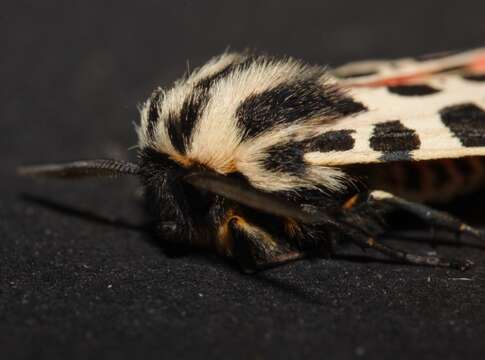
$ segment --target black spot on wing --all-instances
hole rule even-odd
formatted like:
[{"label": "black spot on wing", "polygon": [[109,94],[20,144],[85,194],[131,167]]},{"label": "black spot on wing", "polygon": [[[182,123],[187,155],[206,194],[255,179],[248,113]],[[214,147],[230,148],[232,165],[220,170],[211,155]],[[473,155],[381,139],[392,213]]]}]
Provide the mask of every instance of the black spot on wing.
[{"label": "black spot on wing", "polygon": [[289,125],[300,122],[315,116],[327,116],[350,115],[365,110],[365,106],[331,88],[312,81],[301,81],[294,83],[284,83],[272,89],[251,96],[241,103],[236,112],[239,124],[245,139],[254,137],[278,125]]},{"label": "black spot on wing", "polygon": [[476,74],[472,75],[467,75],[463,76],[464,79],[469,81],[480,82],[485,82],[485,74]]},{"label": "black spot on wing", "polygon": [[346,151],[350,150],[354,147],[355,141],[351,135],[355,130],[337,130],[335,131],[329,131],[311,140],[310,145],[309,143],[308,151],[330,152],[331,151]]},{"label": "black spot on wing", "polygon": [[440,112],[442,121],[460,141],[463,146],[468,147],[474,147],[485,146],[485,111],[476,105],[471,103],[467,103],[444,108]]},{"label": "black spot on wing", "polygon": [[407,161],[412,160],[412,157],[409,151],[397,151],[393,152],[387,152],[383,153],[383,155],[379,157],[380,160],[386,162],[403,161]]},{"label": "black spot on wing", "polygon": [[373,150],[382,152],[381,160],[386,161],[411,160],[410,151],[419,149],[421,143],[419,137],[413,129],[406,128],[401,122],[396,120],[377,124],[374,126],[373,133],[370,139],[370,146]]},{"label": "black spot on wing", "polygon": [[393,94],[404,96],[423,96],[435,94],[440,92],[441,90],[432,87],[428,85],[422,84],[415,84],[413,85],[397,85],[388,87],[388,91]]},{"label": "black spot on wing", "polygon": [[159,109],[160,101],[162,94],[162,89],[157,89],[152,93],[150,100],[147,122],[147,133],[149,138],[153,140],[155,135],[154,132],[156,125],[159,120]]}]

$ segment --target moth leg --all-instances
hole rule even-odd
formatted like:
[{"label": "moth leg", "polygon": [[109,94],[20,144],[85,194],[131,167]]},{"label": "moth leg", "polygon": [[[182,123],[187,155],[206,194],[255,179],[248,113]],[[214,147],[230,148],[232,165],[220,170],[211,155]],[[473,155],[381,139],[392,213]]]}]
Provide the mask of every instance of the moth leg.
[{"label": "moth leg", "polygon": [[483,241],[485,241],[485,233],[469,225],[445,212],[437,210],[422,204],[413,202],[397,197],[390,193],[378,190],[375,190],[370,193],[367,201],[371,203],[381,203],[390,205],[394,208],[404,210],[420,218],[432,227],[441,227],[446,228],[455,232],[458,234],[467,234]]},{"label": "moth leg", "polygon": [[283,243],[279,242],[268,233],[255,225],[251,224],[241,217],[235,216],[228,221],[227,225],[232,243],[232,255],[237,261],[241,267],[245,272],[250,273],[267,268],[299,259],[306,256],[305,252],[293,249]]},{"label": "moth leg", "polygon": [[409,253],[403,250],[394,248],[383,244],[371,237],[367,238],[364,235],[360,236],[352,236],[351,240],[362,247],[371,248],[390,257],[409,264],[420,265],[458,269],[464,271],[475,265],[472,261],[468,260],[463,261],[454,259],[448,259],[436,256],[420,255]]},{"label": "moth leg", "polygon": [[[372,221],[360,221],[367,218],[361,214],[356,217],[350,216],[343,220],[340,231],[344,232],[351,241],[363,248],[371,248],[379,252],[404,263],[440,267],[444,267],[465,270],[473,266],[473,262],[469,260],[460,260],[444,258],[432,255],[420,255],[412,253],[383,244],[374,237],[381,233],[377,227],[369,226]],[[391,194],[380,191],[373,191],[364,199],[359,199],[358,194],[350,199],[344,204],[343,209],[348,212],[357,211],[357,215],[361,210],[365,214],[369,215],[369,210],[365,205],[374,207],[375,211],[388,210],[384,208],[380,209],[376,205],[390,205],[392,209],[402,209],[410,212],[422,218],[432,225],[444,226],[442,220],[451,218],[455,230],[457,224],[461,226],[462,222],[445,213],[430,208],[420,204],[414,203],[398,198]],[[422,216],[431,211],[431,221],[426,217]],[[438,220],[434,220],[437,213],[439,215]],[[450,228],[450,224],[445,226]]]}]

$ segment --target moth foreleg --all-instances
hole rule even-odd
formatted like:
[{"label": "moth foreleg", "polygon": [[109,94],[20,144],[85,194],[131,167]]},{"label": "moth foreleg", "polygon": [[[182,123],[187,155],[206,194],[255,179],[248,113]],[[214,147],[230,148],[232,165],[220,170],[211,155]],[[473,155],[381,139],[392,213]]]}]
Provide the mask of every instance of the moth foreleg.
[{"label": "moth foreleg", "polygon": [[289,247],[279,242],[261,228],[247,222],[243,219],[239,217],[233,217],[228,224],[233,245],[233,255],[244,271],[250,273],[259,270],[302,258],[307,255],[303,252]]},{"label": "moth foreleg", "polygon": [[413,202],[397,197],[390,193],[378,190],[376,190],[369,193],[367,201],[376,205],[380,203],[390,205],[392,208],[404,210],[416,216],[424,221],[429,225],[433,227],[442,227],[455,232],[458,234],[467,234],[483,241],[485,241],[485,233],[473,227],[445,212],[437,210],[422,204]]}]

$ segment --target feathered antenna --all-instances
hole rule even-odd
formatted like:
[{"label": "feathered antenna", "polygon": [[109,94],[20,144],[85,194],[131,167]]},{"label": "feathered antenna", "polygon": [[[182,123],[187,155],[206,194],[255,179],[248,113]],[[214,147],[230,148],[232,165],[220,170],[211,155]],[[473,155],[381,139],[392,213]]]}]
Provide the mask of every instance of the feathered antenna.
[{"label": "feathered antenna", "polygon": [[138,175],[140,170],[139,166],[137,164],[125,161],[106,159],[97,159],[93,160],[88,160],[57,164],[50,164],[26,166],[21,166],[17,168],[17,174],[22,176],[39,177],[72,178],[97,177],[115,177],[121,175]]}]

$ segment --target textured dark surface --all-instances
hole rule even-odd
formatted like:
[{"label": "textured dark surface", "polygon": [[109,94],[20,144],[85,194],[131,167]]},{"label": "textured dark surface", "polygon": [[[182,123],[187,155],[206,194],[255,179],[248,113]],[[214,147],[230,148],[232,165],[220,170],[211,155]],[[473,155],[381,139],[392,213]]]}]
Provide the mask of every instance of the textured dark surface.
[{"label": "textured dark surface", "polygon": [[[134,152],[126,150],[136,142],[132,122],[138,119],[136,107],[158,84],[167,85],[184,72],[188,64],[194,67],[230,45],[236,49],[251,47],[275,54],[290,54],[317,63],[336,64],[369,57],[394,57],[485,45],[485,4],[478,1],[461,2],[385,1],[184,1],[160,2],[84,1],[3,1],[0,17],[0,82],[0,151],[2,155],[0,211],[0,352],[2,359],[43,358],[48,359],[147,358],[211,358],[446,359],[482,358],[485,351],[485,251],[471,248],[438,247],[439,252],[474,259],[478,266],[466,273],[354,259],[303,261],[253,276],[245,276],[214,257],[198,255],[169,259],[151,237],[129,226],[146,220],[136,196],[136,181],[37,182],[14,177],[13,170],[17,164],[99,157],[134,158]],[[373,253],[356,252],[360,256],[372,259]],[[110,217],[113,227],[102,220]]]}]

